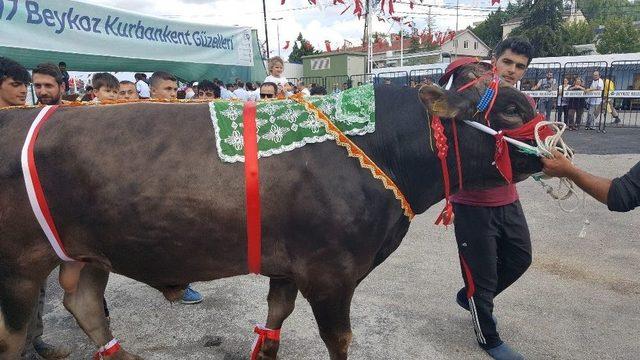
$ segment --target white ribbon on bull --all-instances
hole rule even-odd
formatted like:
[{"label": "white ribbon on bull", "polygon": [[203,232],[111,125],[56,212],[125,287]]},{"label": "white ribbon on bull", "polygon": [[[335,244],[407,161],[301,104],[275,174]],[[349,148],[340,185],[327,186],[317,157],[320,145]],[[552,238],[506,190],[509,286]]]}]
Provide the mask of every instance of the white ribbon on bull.
[{"label": "white ribbon on bull", "polygon": [[[537,147],[530,145],[518,140],[504,136],[505,141],[515,146],[524,152],[532,155],[550,157],[552,156],[551,149],[555,149],[572,162],[574,153],[572,149],[568,147],[562,138],[563,133],[566,129],[566,124],[561,122],[546,121],[542,121],[536,124],[534,133]],[[538,181],[541,185],[552,198],[557,201],[560,208],[566,212],[575,212],[584,202],[584,192],[581,200],[579,194],[578,189],[572,181],[566,178],[559,178],[558,186],[554,188],[542,180],[550,178],[541,172],[532,175],[533,179]],[[498,135],[497,131],[481,123],[469,120],[464,120],[464,123],[476,129],[493,136]],[[544,140],[540,138],[538,129],[543,126],[547,126],[554,131],[554,135],[548,137]],[[575,197],[575,205],[569,207],[565,207],[564,202]]]}]

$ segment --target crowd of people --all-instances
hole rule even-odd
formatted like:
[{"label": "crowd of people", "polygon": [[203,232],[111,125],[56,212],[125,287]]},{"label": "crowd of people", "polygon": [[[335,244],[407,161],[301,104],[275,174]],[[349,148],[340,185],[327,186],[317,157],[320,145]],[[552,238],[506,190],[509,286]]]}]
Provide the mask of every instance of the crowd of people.
[{"label": "crowd of people", "polygon": [[593,93],[598,95],[602,94],[603,90],[607,93],[616,89],[612,79],[602,79],[599,71],[594,71],[592,75],[592,81],[588,87],[580,76],[573,77],[571,82],[569,77],[564,77],[562,85],[558,85],[556,80],[552,71],[548,71],[545,78],[539,80],[537,84],[530,89],[532,90],[553,91],[557,88],[558,92],[558,97],[542,97],[538,99],[538,111],[546,116],[547,119],[552,119],[552,111],[555,104],[557,115],[557,121],[564,122],[570,131],[579,130],[582,124],[583,114],[587,110],[586,122],[584,125],[584,130],[595,130],[594,126],[602,115],[604,111],[610,112],[613,118],[613,124],[618,125],[622,123],[618,113],[613,104],[613,99],[607,99],[604,103],[604,108],[602,96],[588,97],[582,97],[566,96],[565,91],[581,91],[585,93]]}]

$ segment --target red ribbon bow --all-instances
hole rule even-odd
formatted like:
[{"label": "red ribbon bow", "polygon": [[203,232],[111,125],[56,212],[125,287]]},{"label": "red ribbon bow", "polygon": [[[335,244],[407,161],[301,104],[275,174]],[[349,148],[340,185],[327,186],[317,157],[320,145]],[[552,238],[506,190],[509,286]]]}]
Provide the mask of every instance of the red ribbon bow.
[{"label": "red ribbon bow", "polygon": [[[519,140],[534,140],[535,136],[534,132],[536,126],[539,122],[544,121],[544,115],[538,114],[535,118],[519,128],[507,130],[503,130],[494,136],[496,140],[496,148],[494,157],[495,165],[500,173],[508,183],[512,183],[512,171],[510,157],[509,148],[504,136]],[[555,135],[554,133],[548,126],[542,126],[539,130],[540,138],[544,140],[549,136]]]},{"label": "red ribbon bow", "polygon": [[254,332],[259,335],[253,345],[250,360],[257,360],[260,351],[266,339],[278,342],[280,341],[280,329],[270,329],[265,326],[261,325],[255,325]]}]

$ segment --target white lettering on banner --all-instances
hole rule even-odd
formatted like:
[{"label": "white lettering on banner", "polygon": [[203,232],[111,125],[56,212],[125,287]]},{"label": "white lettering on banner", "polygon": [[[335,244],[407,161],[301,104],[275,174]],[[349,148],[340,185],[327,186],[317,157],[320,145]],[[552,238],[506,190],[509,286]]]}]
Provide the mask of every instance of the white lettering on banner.
[{"label": "white lettering on banner", "polygon": [[610,92],[609,97],[610,98],[640,98],[640,90],[617,90]]},{"label": "white lettering on banner", "polygon": [[26,48],[39,50],[81,53],[91,55],[108,56],[224,65],[253,66],[253,52],[251,28],[217,26],[189,23],[162,19],[89,4],[74,0],[63,1],[49,0],[0,0],[0,34],[29,34],[29,36],[4,36],[0,46],[15,48]]},{"label": "white lettering on banner", "polygon": [[548,91],[540,90],[538,91],[521,91],[524,93],[532,97],[537,98],[554,98],[558,97],[558,91]]},{"label": "white lettering on banner", "polygon": [[564,91],[563,93],[563,97],[566,98],[598,98],[602,97],[602,91],[589,91],[573,90],[571,91]]}]

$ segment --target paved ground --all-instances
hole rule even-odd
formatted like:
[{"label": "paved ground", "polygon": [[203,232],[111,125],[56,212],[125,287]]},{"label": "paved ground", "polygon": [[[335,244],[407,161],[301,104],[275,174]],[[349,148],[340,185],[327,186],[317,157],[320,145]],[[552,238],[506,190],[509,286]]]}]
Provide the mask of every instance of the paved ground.
[{"label": "paved ground", "polygon": [[[601,205],[588,198],[584,210],[569,214],[561,212],[534,181],[528,180],[519,186],[523,205],[529,221],[534,248],[534,265],[520,280],[496,300],[496,312],[502,337],[531,359],[637,359],[640,352],[640,242],[639,238],[640,212],[610,213]],[[469,316],[454,303],[454,294],[462,284],[452,230],[432,226],[441,205],[436,205],[428,212],[416,218],[400,248],[362,283],[356,292],[352,308],[354,339],[350,354],[352,359],[487,359],[476,346]],[[266,313],[267,278],[246,276],[193,285],[205,295],[203,304],[191,306],[167,303],[160,293],[144,285],[119,276],[112,276],[106,296],[110,304],[114,332],[128,349],[148,359],[246,359],[252,340],[252,324],[264,321]],[[600,175],[612,177],[623,173],[640,159],[640,130],[617,129],[606,134],[570,134],[568,140],[582,154],[591,154],[614,150],[619,155],[581,155],[576,159],[579,165]],[[285,322],[280,359],[328,359],[308,304],[300,296],[295,313]],[[53,343],[63,341],[76,347],[71,359],[88,359],[95,350],[60,303],[61,290],[51,277],[45,320],[45,338]],[[204,348],[202,338],[208,335],[222,336],[221,346]],[[590,221],[585,238],[577,237],[586,219]]]}]

